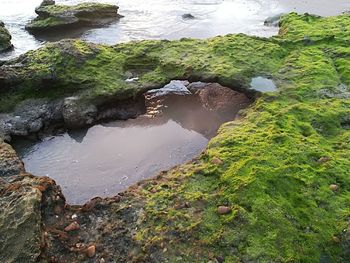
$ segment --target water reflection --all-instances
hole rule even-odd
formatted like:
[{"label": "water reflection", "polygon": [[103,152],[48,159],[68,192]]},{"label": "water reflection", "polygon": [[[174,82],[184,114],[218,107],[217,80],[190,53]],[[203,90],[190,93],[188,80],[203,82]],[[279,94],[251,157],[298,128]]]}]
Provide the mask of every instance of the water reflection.
[{"label": "water reflection", "polygon": [[252,78],[252,80],[250,86],[251,89],[261,92],[272,92],[277,91],[277,87],[273,81],[273,80],[264,77],[258,76],[260,77],[256,77]]},{"label": "water reflection", "polygon": [[172,95],[155,98],[161,104],[157,114],[151,116],[147,114],[125,121],[118,121],[97,125],[90,128],[49,137],[38,143],[23,141],[18,141],[13,145],[24,161],[26,170],[36,175],[49,176],[56,180],[61,186],[68,202],[77,204],[85,202],[95,196],[110,196],[124,190],[132,184],[155,175],[156,173],[187,161],[200,153],[205,147],[209,139],[213,137],[222,123],[234,119],[239,110],[248,106],[251,102],[246,96],[215,84],[209,84],[203,89],[198,90],[195,95]]}]

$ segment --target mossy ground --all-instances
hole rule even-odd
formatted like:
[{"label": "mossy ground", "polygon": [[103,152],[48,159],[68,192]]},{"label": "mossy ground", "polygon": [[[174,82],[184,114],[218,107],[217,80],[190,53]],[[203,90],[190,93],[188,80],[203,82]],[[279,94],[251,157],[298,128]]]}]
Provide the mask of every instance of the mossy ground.
[{"label": "mossy ground", "polygon": [[[223,85],[243,89],[248,87],[251,77],[262,75],[272,77],[278,85],[279,92],[262,95],[238,120],[225,124],[203,154],[197,160],[165,173],[160,180],[150,181],[139,193],[144,203],[144,217],[135,237],[142,244],[145,253],[156,248],[161,250],[164,261],[173,262],[206,262],[217,259],[229,262],[350,262],[349,245],[343,231],[349,226],[350,205],[350,101],[344,94],[349,91],[338,87],[350,86],[350,14],[327,18],[291,14],[282,18],[280,36],[269,39],[254,38],[243,35],[231,35],[218,37],[207,40],[145,41],[111,46],[97,46],[75,41],[53,44],[20,58],[26,66],[22,73],[26,78],[9,96],[15,98],[25,90],[26,96],[37,97],[48,91],[59,96],[77,91],[90,101],[112,96],[124,98],[131,97],[147,88],[160,86],[172,79],[213,80]],[[51,92],[43,85],[38,85],[44,76],[54,76]],[[227,215],[219,215],[216,207],[220,205],[231,206],[232,212]],[[136,82],[128,84],[125,80],[130,72],[141,79]],[[335,191],[329,188],[332,183],[338,185],[339,189]],[[221,164],[211,161],[218,158],[222,160]],[[0,106],[5,102],[2,96]]]}]

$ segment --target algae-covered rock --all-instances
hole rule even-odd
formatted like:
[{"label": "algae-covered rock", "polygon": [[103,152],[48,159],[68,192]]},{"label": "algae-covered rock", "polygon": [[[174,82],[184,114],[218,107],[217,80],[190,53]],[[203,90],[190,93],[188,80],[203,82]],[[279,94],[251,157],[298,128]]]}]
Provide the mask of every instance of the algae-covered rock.
[{"label": "algae-covered rock", "polygon": [[5,25],[1,20],[0,23],[0,53],[8,50],[14,47],[13,46],[11,43],[11,36],[9,32],[5,27]]},{"label": "algae-covered rock", "polygon": [[[77,121],[86,119],[79,115],[80,102],[97,107],[87,113],[97,114],[107,105],[117,105],[124,100],[131,100],[144,91],[161,87],[173,79],[214,82],[248,93],[252,77],[263,76],[273,80],[278,88],[277,92],[262,94],[238,119],[223,125],[204,153],[192,162],[162,173],[152,180],[141,182],[116,198],[106,199],[95,198],[84,206],[63,207],[63,197],[46,199],[47,193],[39,183],[45,201],[43,207],[51,207],[40,211],[46,226],[45,247],[42,252],[43,259],[61,262],[104,262],[310,262],[350,262],[349,248],[350,152],[350,102],[348,98],[350,79],[350,14],[324,18],[308,15],[290,14],[282,17],[280,35],[269,39],[238,35],[228,35],[205,40],[184,39],[176,41],[142,41],[109,46],[88,44],[82,41],[66,41],[50,44],[36,51],[31,51],[17,59],[3,64],[0,68],[0,112],[11,112],[19,102],[29,99],[63,100],[68,97],[79,98],[78,102],[66,100]],[[81,228],[68,232],[63,229],[76,220]],[[218,214],[219,206],[231,208],[228,213]],[[93,258],[88,258],[88,248],[95,246]],[[32,178],[30,185],[39,185]],[[336,191],[329,185],[338,185]]]},{"label": "algae-covered rock", "polygon": [[37,257],[40,255],[41,227],[41,216],[40,212],[41,194],[39,190],[32,186],[30,182],[26,182],[29,184],[15,183],[6,183],[0,181],[0,204],[1,208],[0,215],[0,258],[2,262],[36,262]]},{"label": "algae-covered rock", "polygon": [[0,138],[0,179],[1,177],[5,177],[14,176],[19,174],[22,172],[24,172],[24,168],[23,164],[12,147],[8,144],[2,141],[1,136]]},{"label": "algae-covered rock", "polygon": [[21,175],[13,176],[5,182],[0,176],[0,204],[1,208],[0,213],[0,258],[1,262],[37,262],[42,250],[45,246],[45,235],[42,223],[57,219],[54,213],[55,208],[60,207],[63,212],[64,210],[65,201],[60,189],[53,180],[45,177],[35,177],[29,174],[23,173]]},{"label": "algae-covered rock", "polygon": [[57,5],[52,1],[45,1],[35,10],[38,15],[39,16],[26,25],[27,30],[33,33],[45,33],[54,30],[63,29],[67,30],[86,26],[91,27],[100,26],[111,22],[120,17],[117,6],[108,4],[92,3],[84,3],[73,6]]}]

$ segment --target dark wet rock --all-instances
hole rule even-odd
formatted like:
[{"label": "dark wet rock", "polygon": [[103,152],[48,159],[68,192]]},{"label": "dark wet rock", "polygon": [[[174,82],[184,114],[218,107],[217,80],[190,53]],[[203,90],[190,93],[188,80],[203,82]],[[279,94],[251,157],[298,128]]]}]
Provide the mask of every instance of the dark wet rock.
[{"label": "dark wet rock", "polygon": [[41,4],[40,3],[40,7],[52,5],[55,5],[55,1],[53,0],[43,0]]},{"label": "dark wet rock", "polygon": [[62,119],[61,109],[63,104],[59,101],[51,101],[43,99],[37,99],[35,100],[28,100],[24,101],[18,105],[12,113],[0,114],[0,137],[10,140],[11,136],[27,136],[34,133],[37,133],[42,130],[49,125]]},{"label": "dark wet rock", "polygon": [[12,38],[9,32],[5,27],[5,25],[1,20],[0,23],[0,53],[11,49],[14,46],[11,43],[11,38]]},{"label": "dark wet rock", "polygon": [[159,89],[155,89],[149,90],[146,94],[146,96],[150,99],[160,98],[171,95],[190,95],[191,93],[186,86],[190,83],[188,81],[172,80],[170,83]]},{"label": "dark wet rock", "polygon": [[[242,108],[249,105],[250,102],[244,94],[233,90],[215,83],[212,83],[205,86],[205,88],[198,89],[195,93],[199,98],[204,107],[208,110],[212,111],[225,112],[234,110],[237,108]],[[238,105],[233,103],[232,103],[234,101],[239,101],[242,103]]]},{"label": "dark wet rock", "polygon": [[266,20],[265,18],[264,25],[267,26],[274,27],[278,27],[279,25],[279,24],[281,17],[285,14],[277,14],[277,15],[269,17]]},{"label": "dark wet rock", "polygon": [[73,6],[55,5],[53,1],[45,1],[35,10],[38,15],[39,16],[26,25],[27,30],[33,33],[43,33],[54,30],[61,29],[70,29],[80,27],[93,27],[107,24],[115,20],[121,16],[118,13],[118,6],[108,4],[90,3],[85,3]]},{"label": "dark wet rock", "polygon": [[96,106],[92,105],[87,105],[83,103],[76,97],[69,97],[64,100],[62,112],[64,121],[66,124],[68,128],[77,128],[92,124],[97,114],[97,110]]},{"label": "dark wet rock", "polygon": [[195,93],[195,92],[208,86],[208,83],[202,82],[191,82],[187,87],[190,92]]},{"label": "dark wet rock", "polygon": [[191,15],[193,14],[187,13],[185,14],[183,14],[182,17],[184,20],[190,20],[195,19],[195,16]]},{"label": "dark wet rock", "polygon": [[115,119],[120,119],[124,120],[138,116],[144,112],[144,103],[141,97],[130,100],[120,101],[116,97],[116,101],[110,98],[105,98],[87,103],[82,97],[76,96],[52,101],[45,99],[31,99],[23,101],[15,108],[13,112],[0,114],[0,138],[10,141],[13,136],[26,137],[39,135],[46,132],[51,132],[56,128],[78,128],[85,127],[102,120]]}]

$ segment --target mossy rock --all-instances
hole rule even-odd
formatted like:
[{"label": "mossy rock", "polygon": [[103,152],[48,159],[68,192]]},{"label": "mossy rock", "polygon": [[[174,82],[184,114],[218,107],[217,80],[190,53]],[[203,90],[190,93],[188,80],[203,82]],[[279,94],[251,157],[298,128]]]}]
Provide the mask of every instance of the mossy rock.
[{"label": "mossy rock", "polygon": [[[102,231],[100,226],[89,226],[86,233],[97,233],[100,252],[122,262],[142,261],[155,262],[349,262],[350,227],[350,175],[350,102],[347,96],[350,84],[350,14],[324,18],[310,15],[298,15],[293,13],[282,17],[280,35],[269,39],[247,36],[243,34],[222,36],[204,40],[183,39],[176,41],[144,41],[108,46],[90,44],[82,41],[66,41],[50,44],[36,51],[32,51],[0,67],[1,112],[8,111],[20,101],[30,98],[54,98],[75,95],[97,104],[107,98],[120,99],[130,98],[147,89],[161,86],[172,79],[207,80],[247,92],[251,78],[260,75],[272,78],[278,86],[278,92],[262,94],[237,120],[223,125],[204,153],[193,162],[163,173],[154,180],[143,182],[129,190],[115,209],[103,209],[103,217],[108,223],[108,229],[119,229],[119,224],[107,218],[124,218],[126,208],[132,212],[134,225],[120,236],[132,236],[132,242],[136,242],[140,249],[131,251],[117,249],[122,242],[113,243],[119,236],[113,236],[114,231]],[[64,245],[56,243],[47,252],[62,253]],[[218,214],[218,206],[228,206],[230,213]],[[137,82],[125,82],[129,77],[139,77]],[[78,261],[78,256],[69,255]]]},{"label": "mossy rock", "polygon": [[0,53],[3,52],[7,51],[13,48],[13,46],[11,43],[11,38],[12,38],[9,32],[5,27],[5,25],[1,20],[0,23]]},{"label": "mossy rock", "polygon": [[33,33],[47,33],[53,30],[63,30],[75,29],[81,27],[92,27],[104,25],[116,20],[120,16],[118,13],[118,6],[108,4],[92,3],[84,3],[72,6],[64,5],[56,5],[50,1],[48,2],[44,2],[35,10],[38,15],[39,16],[26,25],[27,30]]}]

